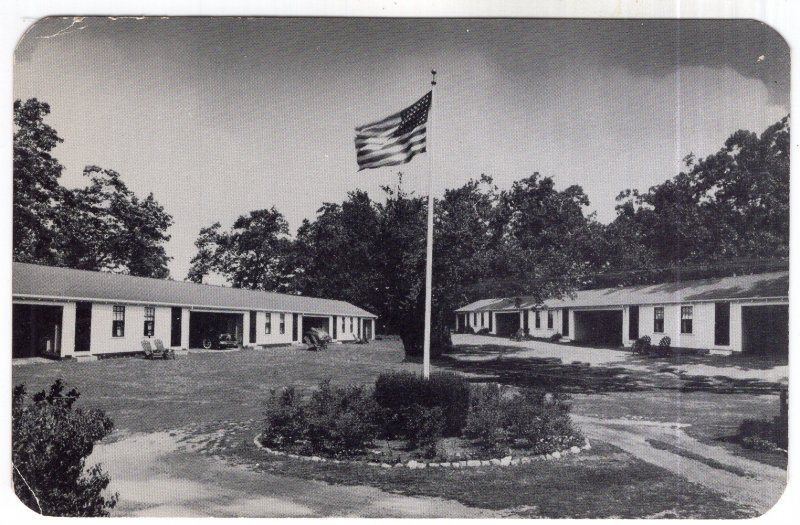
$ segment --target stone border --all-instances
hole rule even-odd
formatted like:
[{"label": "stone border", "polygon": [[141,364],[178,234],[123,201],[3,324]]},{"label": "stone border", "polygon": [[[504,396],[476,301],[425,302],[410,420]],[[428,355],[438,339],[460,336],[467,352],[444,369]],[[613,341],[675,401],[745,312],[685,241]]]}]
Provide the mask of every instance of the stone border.
[{"label": "stone border", "polygon": [[411,460],[406,463],[399,463],[393,464],[352,460],[331,459],[319,456],[308,456],[293,454],[271,449],[260,443],[261,434],[257,434],[253,440],[256,447],[267,452],[268,454],[306,461],[339,464],[356,464],[387,469],[398,468],[420,469],[431,468],[468,468],[484,466],[498,466],[503,467],[529,464],[535,461],[546,460],[555,460],[563,458],[570,454],[578,454],[585,450],[591,450],[589,440],[585,438],[585,443],[582,447],[574,446],[568,449],[551,453],[534,456],[521,456],[517,457],[509,456],[484,460],[475,459],[449,462],[428,462]]}]

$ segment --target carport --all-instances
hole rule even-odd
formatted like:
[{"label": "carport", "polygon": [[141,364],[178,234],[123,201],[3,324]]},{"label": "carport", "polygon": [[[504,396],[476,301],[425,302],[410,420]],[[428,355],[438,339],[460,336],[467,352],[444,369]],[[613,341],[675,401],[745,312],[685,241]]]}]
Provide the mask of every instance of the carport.
[{"label": "carport", "polygon": [[788,355],[789,341],[789,324],[788,305],[758,305],[756,306],[742,306],[742,349],[744,353],[752,355],[770,355],[784,356]]},{"label": "carport", "polygon": [[203,339],[210,338],[215,344],[220,334],[229,333],[241,344],[243,333],[243,319],[244,313],[216,312],[208,311],[196,311],[194,310],[190,312],[189,329],[189,346],[192,348],[203,348]]},{"label": "carport", "polygon": [[12,310],[12,358],[43,356],[57,357],[60,355],[63,307],[59,306],[26,304],[14,304]]},{"label": "carport", "polygon": [[307,331],[312,328],[323,330],[330,335],[329,317],[325,316],[313,316],[303,315],[303,332]]},{"label": "carport", "polygon": [[511,336],[519,330],[520,326],[520,316],[519,312],[505,313],[498,313],[496,315],[496,334],[502,336]]},{"label": "carport", "polygon": [[615,309],[611,310],[576,310],[574,313],[574,335],[573,340],[576,342],[610,346],[621,346],[623,343],[622,335],[623,315],[622,309]]}]

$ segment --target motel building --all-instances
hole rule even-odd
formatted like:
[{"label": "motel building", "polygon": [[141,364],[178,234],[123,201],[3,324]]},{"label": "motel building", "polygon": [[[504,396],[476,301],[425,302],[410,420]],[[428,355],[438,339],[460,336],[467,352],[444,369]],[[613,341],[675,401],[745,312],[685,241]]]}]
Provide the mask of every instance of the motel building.
[{"label": "motel building", "polygon": [[539,305],[530,297],[487,299],[476,301],[455,311],[456,332],[462,332],[467,326],[476,332],[484,328],[494,335],[509,336],[521,329],[533,337],[548,338],[560,333],[560,341],[612,347],[629,347],[637,338],[647,335],[655,346],[665,336],[670,336],[672,348],[704,349],[716,353],[740,353],[758,355],[787,355],[789,343],[788,288],[789,276],[789,271],[649,285],[578,291],[574,297],[547,301]]},{"label": "motel building", "polygon": [[231,334],[242,347],[301,344],[304,331],[312,327],[324,328],[336,342],[344,342],[359,338],[373,339],[376,315],[343,301],[107,273],[13,262],[12,289],[12,356],[88,360],[117,355],[142,353],[142,340],[161,340],[165,347],[177,349],[202,348],[204,341],[223,333]]}]

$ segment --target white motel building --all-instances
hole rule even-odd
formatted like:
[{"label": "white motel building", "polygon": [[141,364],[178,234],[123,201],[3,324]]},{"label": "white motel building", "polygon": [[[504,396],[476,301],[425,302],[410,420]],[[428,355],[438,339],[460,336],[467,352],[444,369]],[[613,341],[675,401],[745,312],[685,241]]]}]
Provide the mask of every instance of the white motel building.
[{"label": "white motel building", "polygon": [[531,297],[499,298],[479,300],[456,310],[456,331],[463,331],[467,327],[476,332],[485,328],[490,334],[508,336],[521,329],[533,337],[549,338],[559,333],[561,341],[611,346],[630,346],[637,338],[648,335],[655,346],[665,335],[670,337],[672,347],[708,350],[721,353],[771,354],[788,354],[789,340],[789,273],[785,271],[770,273],[659,284],[578,291],[574,296],[537,304]]},{"label": "white motel building", "polygon": [[12,354],[14,358],[35,356],[89,360],[115,355],[142,353],[142,341],[160,339],[167,348],[199,348],[210,334],[230,333],[243,347],[300,344],[305,330],[313,327],[324,328],[335,341],[348,342],[356,337],[374,340],[375,314],[343,301],[115,274],[14,262],[12,273]]}]

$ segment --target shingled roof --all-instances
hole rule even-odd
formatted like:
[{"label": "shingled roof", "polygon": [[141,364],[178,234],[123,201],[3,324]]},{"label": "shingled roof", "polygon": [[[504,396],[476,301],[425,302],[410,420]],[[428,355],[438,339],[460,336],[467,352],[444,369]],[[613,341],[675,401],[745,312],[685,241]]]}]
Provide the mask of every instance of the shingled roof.
[{"label": "shingled roof", "polygon": [[140,277],[103,272],[89,271],[24,263],[13,263],[12,276],[12,296],[45,299],[121,302],[189,307],[246,310],[255,310],[323,315],[355,316],[374,318],[378,316],[345,301],[192,283],[188,282]]},{"label": "shingled roof", "polygon": [[549,299],[542,305],[537,305],[535,299],[527,296],[516,298],[500,298],[479,300],[460,308],[455,312],[496,311],[515,311],[541,306],[547,308],[568,308],[703,302],[745,299],[788,298],[789,282],[789,271],[759,274],[647,285],[577,291],[575,298]]}]

